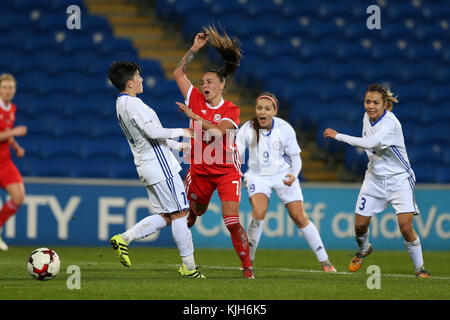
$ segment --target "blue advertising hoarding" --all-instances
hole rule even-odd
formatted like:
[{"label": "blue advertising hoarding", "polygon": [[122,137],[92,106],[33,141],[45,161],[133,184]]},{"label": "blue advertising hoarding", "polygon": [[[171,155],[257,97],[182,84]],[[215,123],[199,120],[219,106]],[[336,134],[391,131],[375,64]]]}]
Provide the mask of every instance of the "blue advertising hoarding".
[{"label": "blue advertising hoarding", "polygon": [[[152,208],[148,200],[145,188],[138,182],[131,181],[72,179],[25,179],[27,197],[17,214],[4,225],[3,236],[8,245],[29,245],[42,246],[59,245],[82,246],[109,246],[109,238],[113,235],[122,232],[147,215]],[[316,225],[327,249],[354,249],[356,245],[353,234],[354,209],[359,189],[359,184],[306,184],[302,185],[305,202],[304,206],[309,217]],[[450,186],[418,186],[415,193],[421,214],[415,217],[414,226],[421,239],[424,250],[450,250]],[[259,248],[280,248],[305,249],[309,247],[277,197],[274,193],[271,197]],[[220,200],[215,192],[208,211],[198,219],[192,230],[195,247],[200,248],[205,247],[228,248],[232,246],[228,231],[222,221]],[[370,240],[378,249],[403,249],[403,242],[392,206],[372,219],[370,234]],[[141,246],[158,246],[167,247],[174,246],[170,228],[166,228],[151,236],[134,244]],[[246,227],[252,211],[245,188],[243,189],[240,213],[242,224]],[[3,191],[0,195],[0,204],[4,203],[6,195]]]}]

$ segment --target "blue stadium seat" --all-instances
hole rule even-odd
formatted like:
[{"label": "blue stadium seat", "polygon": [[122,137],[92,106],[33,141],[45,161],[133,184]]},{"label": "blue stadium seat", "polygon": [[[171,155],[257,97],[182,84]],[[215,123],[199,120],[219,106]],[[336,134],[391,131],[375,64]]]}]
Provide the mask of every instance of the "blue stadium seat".
[{"label": "blue stadium seat", "polygon": [[130,57],[137,57],[136,51],[131,41],[127,39],[119,38],[107,38],[102,41],[98,46],[99,52],[103,55],[114,59],[121,54],[126,55]]},{"label": "blue stadium seat", "polygon": [[332,57],[333,53],[336,49],[337,45],[335,43],[328,41],[321,41],[319,42],[310,42],[306,43],[300,47],[300,57],[305,60],[315,59],[322,58],[328,58]]},{"label": "blue stadium seat", "polygon": [[107,168],[107,174],[109,178],[120,179],[139,179],[139,177],[135,166],[133,161],[131,160],[127,160],[125,161],[109,161]]},{"label": "blue stadium seat", "polygon": [[292,18],[286,18],[279,21],[271,25],[272,29],[271,35],[275,38],[281,38],[283,39],[295,37],[304,38],[307,33],[307,26],[303,26],[299,20],[297,16]]},{"label": "blue stadium seat", "polygon": [[413,83],[397,85],[392,91],[397,95],[398,95],[402,102],[406,104],[412,102],[421,102],[426,103],[429,98],[428,97],[429,87],[423,85],[423,83],[415,82]]},{"label": "blue stadium seat", "polygon": [[434,40],[441,40],[445,39],[448,35],[448,30],[445,29],[441,27],[439,23],[433,23],[435,24],[427,25],[422,25],[418,26],[415,30],[415,36],[418,41],[426,41],[426,42]]},{"label": "blue stadium seat", "polygon": [[445,165],[449,166],[450,164],[450,146],[445,146],[443,152],[442,163]]},{"label": "blue stadium seat", "polygon": [[313,61],[305,64],[299,63],[291,66],[291,71],[293,75],[296,79],[304,81],[309,80],[314,80],[327,78],[326,77],[329,69],[328,64],[318,61]]},{"label": "blue stadium seat", "polygon": [[282,6],[274,1],[266,1],[250,0],[245,6],[247,14],[248,14],[250,18],[259,18],[262,16],[270,16],[274,15],[279,16],[279,13]]},{"label": "blue stadium seat", "polygon": [[450,123],[450,109],[447,105],[441,104],[435,107],[427,108],[422,107],[419,114],[421,119],[426,125],[433,126],[440,123]]},{"label": "blue stadium seat", "polygon": [[384,25],[382,25],[380,32],[381,39],[384,41],[390,42],[397,39],[407,39],[411,38],[414,34],[413,33],[414,31],[406,26],[403,20],[401,20],[395,23],[391,23]]},{"label": "blue stadium seat", "polygon": [[217,17],[222,17],[235,13],[239,13],[245,10],[244,4],[238,1],[234,0],[230,1],[212,1],[212,3],[210,3],[210,9],[211,13],[215,15]]},{"label": "blue stadium seat", "polygon": [[423,104],[419,102],[419,103],[410,102],[406,105],[407,104],[403,105],[401,96],[398,97],[400,103],[399,106],[394,106],[393,110],[392,111],[394,114],[398,119],[403,126],[405,122],[413,121],[418,122],[422,121],[421,115],[424,108]]},{"label": "blue stadium seat", "polygon": [[421,165],[414,166],[413,169],[416,179],[416,183],[432,183],[436,182],[436,169],[434,166],[426,164],[419,164]]},{"label": "blue stadium seat", "polygon": [[422,17],[422,14],[419,7],[414,7],[411,3],[407,2],[402,2],[404,3],[393,3],[386,7],[387,15],[386,15],[390,20],[395,21],[401,21],[405,19],[409,19],[418,20]]},{"label": "blue stadium seat", "polygon": [[397,78],[399,73],[398,66],[394,65],[387,61],[376,64],[369,64],[363,67],[364,80],[368,83],[381,83],[392,80]]},{"label": "blue stadium seat", "polygon": [[67,163],[58,160],[54,160],[50,159],[51,160],[44,160],[36,162],[31,165],[29,169],[29,175],[37,177],[68,177],[68,172]]},{"label": "blue stadium seat", "polygon": [[440,159],[442,155],[440,147],[427,144],[420,145],[416,144],[417,145],[412,145],[407,147],[407,151],[409,160],[412,167],[414,169],[416,165],[427,164],[431,166],[435,166],[439,165]]},{"label": "blue stadium seat", "polygon": [[434,86],[429,89],[428,96],[428,101],[434,104],[440,104],[446,101],[450,98],[450,92],[448,89],[448,85],[444,84],[439,86]]},{"label": "blue stadium seat", "polygon": [[440,166],[436,168],[436,177],[435,182],[439,183],[443,183],[447,184],[450,183],[450,167],[448,166]]},{"label": "blue stadium seat", "polygon": [[448,83],[450,80],[450,65],[440,65],[434,69],[434,80],[439,83]]},{"label": "blue stadium seat", "polygon": [[9,60],[8,63],[10,65],[11,71],[16,76],[30,72],[34,72],[34,71],[43,73],[47,72],[48,66],[44,61],[39,59],[34,55],[29,55],[23,57],[17,56],[13,59]]},{"label": "blue stadium seat", "polygon": [[320,22],[318,21],[313,21],[309,27],[309,37],[313,40],[317,41],[320,40],[322,41],[327,38],[337,39],[338,38],[344,38],[344,33],[345,29],[343,27],[339,26],[333,21]]},{"label": "blue stadium seat", "polygon": [[435,72],[434,64],[424,62],[420,64],[416,64],[412,65],[406,64],[399,70],[399,78],[404,82],[412,82],[418,79],[425,81],[432,81],[435,77]]},{"label": "blue stadium seat", "polygon": [[80,149],[78,143],[69,143],[66,141],[48,141],[48,143],[42,143],[41,145],[43,158],[46,159],[65,161],[76,158],[80,158]]},{"label": "blue stadium seat", "polygon": [[[83,16],[81,32],[82,31],[87,32],[93,35],[98,34],[102,34],[104,38],[109,38],[112,34],[112,30],[107,19],[105,17],[89,14],[90,15],[86,14]],[[67,1],[69,0],[64,0]]]},{"label": "blue stadium seat", "polygon": [[296,58],[300,56],[300,51],[298,47],[293,46],[291,42],[287,38],[286,40],[276,41],[269,41],[264,47],[264,54],[267,59],[271,60],[282,57],[283,59]]},{"label": "blue stadium seat", "polygon": [[174,101],[176,100],[179,101],[184,101],[181,94],[179,89],[178,86],[175,81],[171,80],[163,80],[156,83],[151,92],[151,94],[157,98],[173,97]]},{"label": "blue stadium seat", "polygon": [[387,44],[379,43],[374,45],[371,51],[371,56],[373,60],[380,61],[389,61],[387,60],[402,62],[407,58],[407,54],[406,50],[398,46],[398,44],[392,43]]},{"label": "blue stadium seat", "polygon": [[349,61],[348,62],[336,64],[332,64],[329,68],[327,75],[328,80],[334,81],[341,82],[348,80],[361,81],[364,75],[361,71],[364,67],[360,63]]},{"label": "blue stadium seat", "polygon": [[144,77],[149,76],[162,77],[166,76],[160,62],[158,60],[150,59],[142,59],[137,61],[141,68],[141,75]]},{"label": "blue stadium seat", "polygon": [[320,96],[322,100],[327,101],[338,101],[342,99],[351,100],[358,98],[357,94],[354,90],[350,89],[345,85],[341,82],[325,84],[320,88]]},{"label": "blue stadium seat", "polygon": [[66,174],[70,177],[95,178],[108,178],[108,170],[107,166],[108,162],[103,161],[99,160],[85,159],[87,160],[75,160],[71,161],[68,167]]},{"label": "blue stadium seat", "polygon": [[[62,119],[54,123],[51,130],[53,135],[54,136],[59,139],[64,139],[66,140],[70,138],[75,140],[80,141],[86,140],[91,138],[91,132],[89,124],[84,121],[78,121],[75,117],[70,119]],[[86,115],[82,117],[86,119]]]},{"label": "blue stadium seat", "polygon": [[86,141],[81,144],[81,148],[80,150],[82,158],[87,160],[92,159],[92,160],[97,159],[97,160],[102,159],[106,161],[109,160],[113,160],[119,158],[119,149],[116,141],[112,140],[101,139],[96,141]]},{"label": "blue stadium seat", "polygon": [[320,19],[327,20],[331,20],[337,17],[343,18],[348,16],[351,8],[351,6],[349,3],[335,2],[324,2],[319,5],[317,10],[317,14]]},{"label": "blue stadium seat", "polygon": [[427,3],[422,10],[423,18],[424,16],[427,20],[434,21],[432,22],[437,21],[441,19],[445,19],[449,17],[450,15],[450,8],[446,5],[443,3],[429,4]]},{"label": "blue stadium seat", "polygon": [[99,120],[91,124],[90,132],[92,137],[95,139],[99,139],[108,138],[113,139],[118,138],[123,136],[122,130],[117,122],[118,121],[103,120]]},{"label": "blue stadium seat", "polygon": [[439,51],[434,48],[431,44],[425,43],[427,44],[417,44],[408,48],[406,52],[407,52],[407,57],[412,61],[423,63],[424,61],[428,61],[432,62],[437,61],[440,59],[441,55]]},{"label": "blue stadium seat", "polygon": [[444,146],[449,144],[450,140],[449,130],[446,131],[439,127],[433,126],[431,127],[425,127],[417,128],[413,135],[413,140],[415,144],[423,144],[440,145]]},{"label": "blue stadium seat", "polygon": [[[64,31],[68,29],[66,25],[67,21],[67,15],[60,12],[54,12],[47,10],[43,10],[39,18],[36,22],[36,30],[42,34],[53,34],[57,31]],[[65,14],[65,9],[64,12]]]},{"label": "blue stadium seat", "polygon": [[340,60],[354,61],[355,59],[364,60],[370,59],[369,52],[369,48],[365,47],[359,42],[344,42],[338,44],[336,48],[335,57]]},{"label": "blue stadium seat", "polygon": [[306,2],[294,0],[289,0],[284,3],[282,8],[281,9],[281,14],[285,17],[291,18],[294,17],[300,17],[304,16],[313,17],[317,14],[317,10],[318,6],[316,2]]},{"label": "blue stadium seat", "polygon": [[360,148],[356,148],[352,146],[346,145],[345,148],[344,164],[347,169],[356,174],[363,175],[367,168],[368,159],[364,149]]}]

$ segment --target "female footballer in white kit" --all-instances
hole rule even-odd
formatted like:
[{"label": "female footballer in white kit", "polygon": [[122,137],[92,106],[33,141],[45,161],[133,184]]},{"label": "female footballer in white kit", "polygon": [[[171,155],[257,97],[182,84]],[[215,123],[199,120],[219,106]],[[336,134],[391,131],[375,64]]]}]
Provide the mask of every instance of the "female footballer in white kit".
[{"label": "female footballer in white kit", "polygon": [[133,155],[137,171],[142,182],[146,189],[156,214],[144,218],[125,232],[112,237],[110,242],[120,262],[128,268],[131,264],[128,254],[128,246],[132,241],[146,237],[169,225],[172,225],[172,235],[182,259],[182,264],[178,272],[182,277],[197,278],[206,278],[197,269],[193,256],[194,250],[191,232],[187,226],[187,208],[189,208],[182,179],[179,175],[181,168],[177,160],[170,149],[181,150],[189,145],[170,139],[182,136],[190,138],[193,134],[193,129],[171,129],[163,128],[156,112],[135,96],[143,92],[142,81],[139,64],[131,62],[114,62],[110,68],[108,76],[111,81],[120,92],[116,102],[116,108],[118,121],[126,137]]},{"label": "female footballer in white kit", "polygon": [[257,247],[263,230],[264,220],[272,190],[274,190],[279,198],[286,206],[290,216],[304,236],[310,247],[314,252],[324,271],[329,272],[336,272],[334,266],[330,263],[323,243],[316,227],[308,218],[303,207],[303,196],[298,178],[301,168],[300,148],[298,144],[295,131],[286,121],[276,116],[278,109],[278,101],[273,94],[266,92],[260,94],[256,100],[255,116],[252,120],[248,121],[239,129],[236,140],[236,144],[242,157],[243,157],[247,148],[249,152],[248,170],[244,176],[245,181],[252,208],[252,216],[247,231],[250,248],[250,259],[254,260]]},{"label": "female footballer in white kit", "polygon": [[366,89],[364,103],[365,113],[363,119],[363,129],[361,138],[338,133],[334,130],[329,128],[324,131],[324,138],[332,138],[349,144],[356,147],[364,148],[369,159],[368,168],[357,201],[355,211],[356,215],[355,224],[356,241],[360,250],[355,254],[350,263],[349,269],[352,273],[360,268],[364,259],[372,252],[372,246],[369,242],[369,226],[372,215],[384,211],[390,203],[396,211],[399,226],[405,245],[414,265],[416,276],[422,278],[431,278],[430,274],[424,269],[421,243],[418,235],[413,228],[413,216],[419,214],[419,210],[415,202],[414,194],[415,182],[415,177],[407,156],[401,124],[391,111],[394,103],[398,102],[391,92],[378,84],[373,84]]}]

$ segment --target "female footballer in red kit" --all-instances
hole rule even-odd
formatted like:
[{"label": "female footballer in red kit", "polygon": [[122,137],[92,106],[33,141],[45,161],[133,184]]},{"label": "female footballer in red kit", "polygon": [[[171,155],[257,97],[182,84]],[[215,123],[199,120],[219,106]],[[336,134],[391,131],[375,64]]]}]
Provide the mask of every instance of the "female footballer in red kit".
[{"label": "female footballer in red kit", "polygon": [[14,127],[16,107],[12,100],[16,92],[16,82],[14,77],[9,74],[2,74],[0,77],[0,187],[6,191],[10,197],[3,205],[0,211],[0,250],[7,251],[8,247],[1,237],[3,226],[10,217],[15,214],[23,202],[25,197],[25,190],[21,175],[11,159],[10,146],[15,152],[18,157],[23,157],[25,153],[24,149],[17,143],[14,137],[19,136],[24,136],[27,132],[26,126],[20,126]]},{"label": "female footballer in red kit", "polygon": [[[239,220],[239,208],[241,193],[241,182],[240,157],[234,141],[239,122],[240,109],[230,101],[224,100],[222,95],[228,78],[236,69],[242,56],[237,41],[228,37],[226,33],[222,35],[213,27],[203,28],[204,32],[196,35],[192,46],[183,57],[174,72],[174,76],[179,88],[185,99],[185,104],[177,103],[180,111],[184,112],[190,119],[195,132],[202,132],[201,137],[197,136],[192,141],[190,168],[186,178],[186,186],[190,207],[188,221],[190,228],[195,222],[196,218],[206,212],[213,192],[217,189],[222,203],[222,215],[225,224],[230,233],[233,245],[242,263],[243,273],[244,278],[253,279],[254,275],[251,261],[249,255],[249,247],[247,235]],[[224,67],[219,70],[209,70],[203,74],[200,83],[200,90],[194,87],[186,75],[187,70],[196,53],[208,43],[221,53],[225,63]]]}]

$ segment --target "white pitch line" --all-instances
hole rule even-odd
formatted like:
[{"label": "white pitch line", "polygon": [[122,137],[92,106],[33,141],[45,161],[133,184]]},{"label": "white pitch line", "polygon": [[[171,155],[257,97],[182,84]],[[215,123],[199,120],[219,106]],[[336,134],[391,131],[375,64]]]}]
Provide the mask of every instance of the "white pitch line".
[{"label": "white pitch line", "polygon": [[[293,269],[289,268],[272,268],[258,267],[254,269],[256,272],[261,271],[274,271],[285,272],[308,273],[312,273],[335,274],[347,275],[351,276],[366,275],[366,273],[362,272],[357,273],[345,272],[336,272],[326,273],[320,270]],[[217,266],[199,265],[200,268],[210,269],[235,270],[241,270],[241,268],[239,267],[221,266]],[[381,273],[381,276],[401,278],[416,278],[416,275],[396,274]],[[446,280],[450,280],[450,277],[440,276],[432,276],[432,279]],[[179,265],[175,264],[168,264],[167,267],[179,267]]]}]

